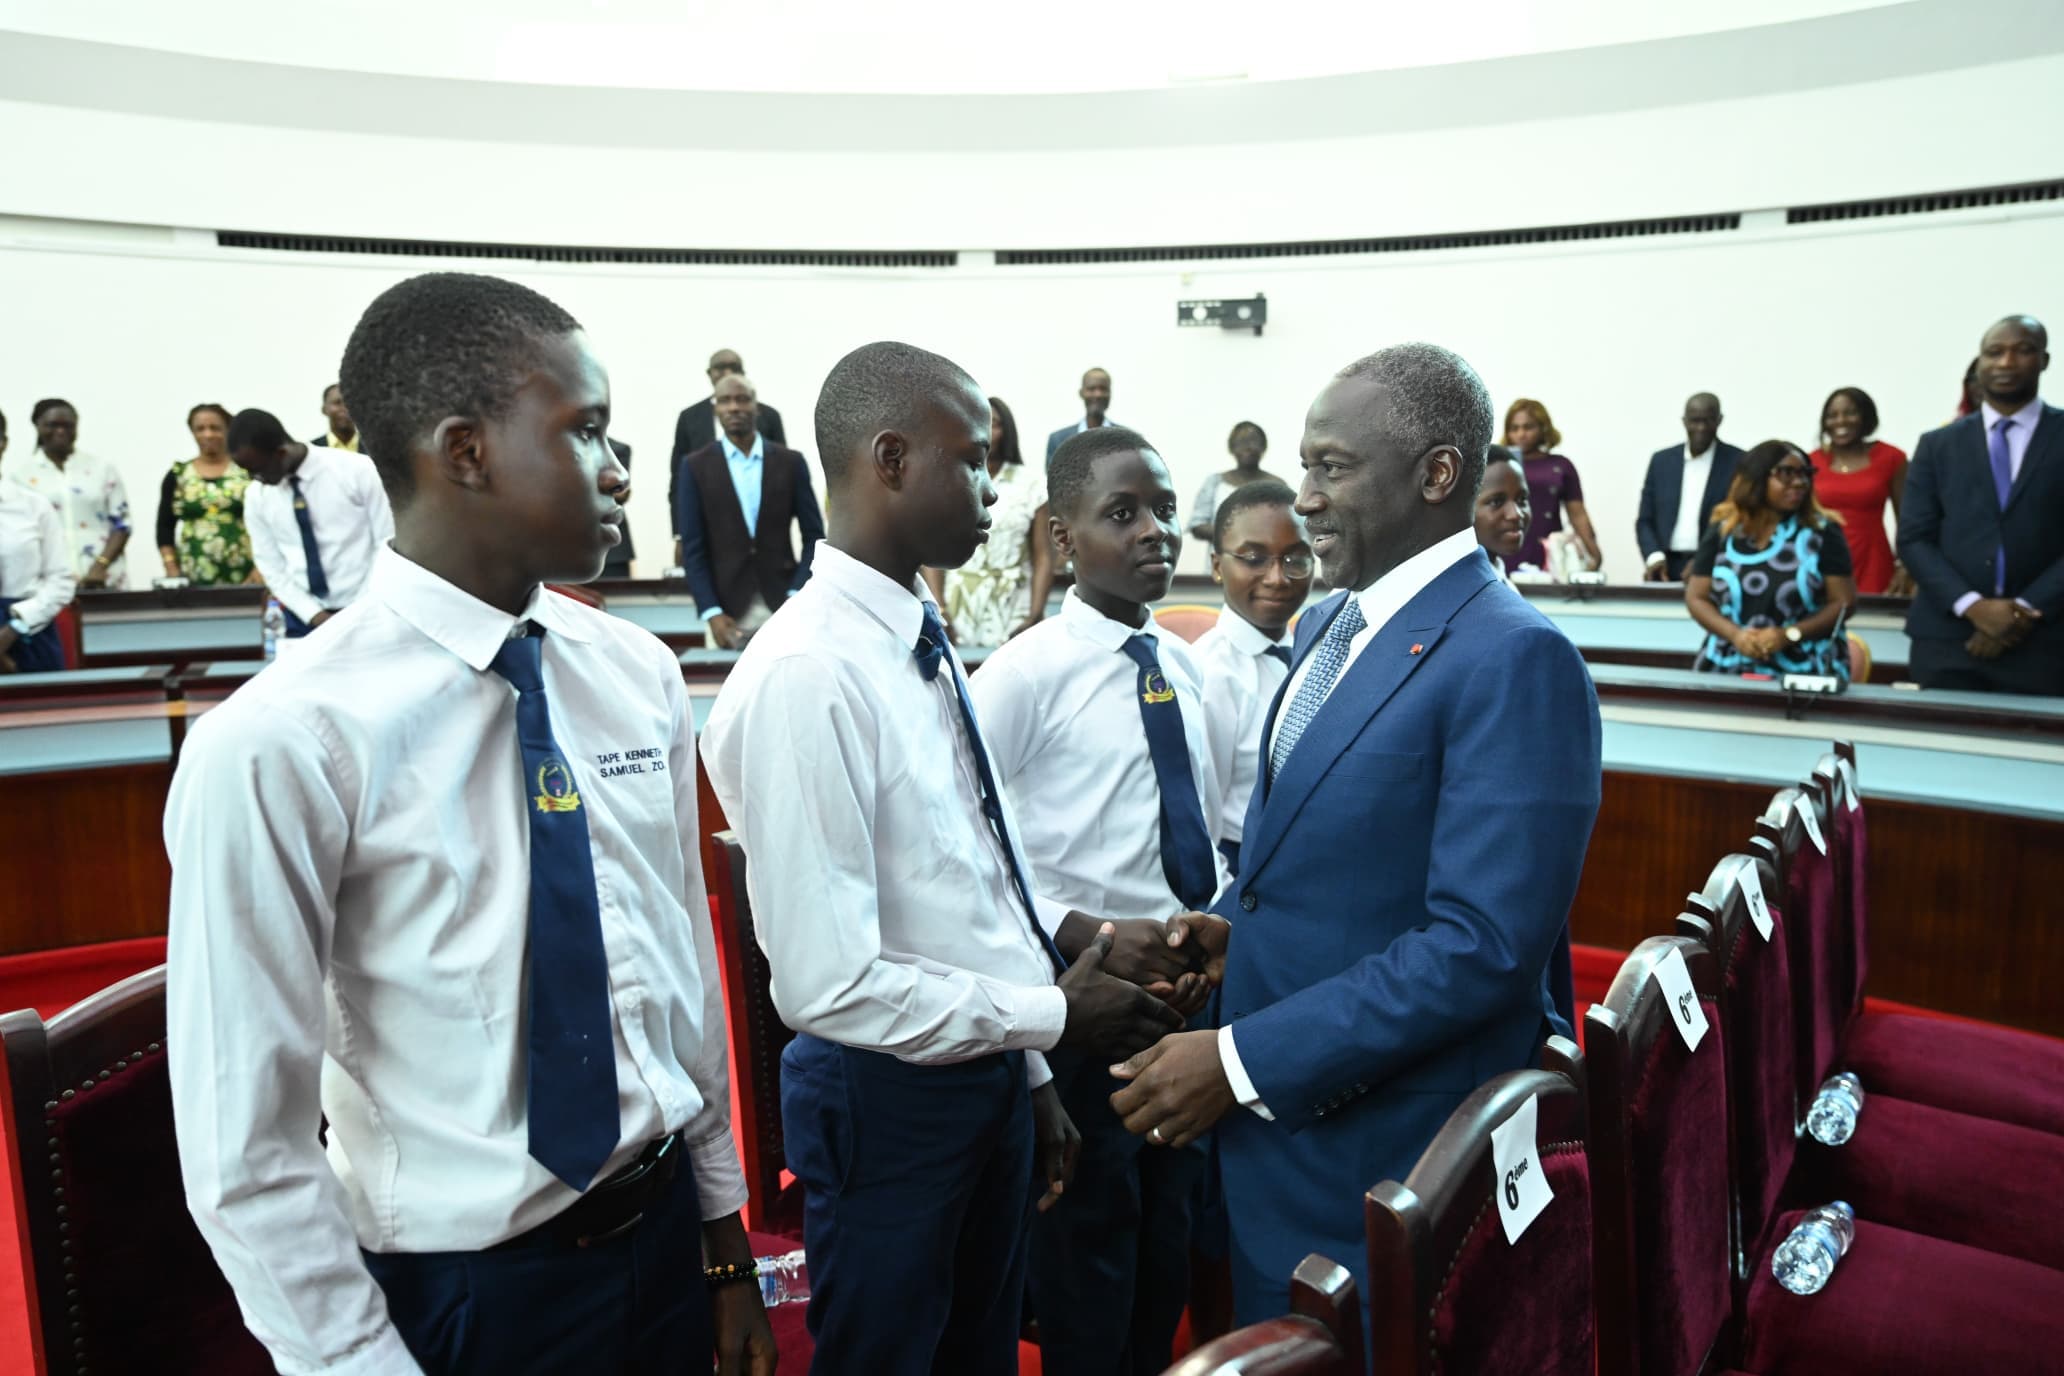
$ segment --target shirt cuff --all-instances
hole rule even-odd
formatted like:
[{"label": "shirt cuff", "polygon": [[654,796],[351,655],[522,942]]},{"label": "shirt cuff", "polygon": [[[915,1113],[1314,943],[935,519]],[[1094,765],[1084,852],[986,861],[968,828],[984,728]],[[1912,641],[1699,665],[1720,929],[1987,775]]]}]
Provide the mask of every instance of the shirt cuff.
[{"label": "shirt cuff", "polygon": [[1007,1040],[1007,1048],[1040,1052],[1051,1049],[1058,1043],[1066,1022],[1067,1006],[1065,994],[1055,985],[1021,988],[1016,997],[1016,1024]]},{"label": "shirt cuff", "polygon": [[1036,1050],[1028,1050],[1024,1053],[1028,1084],[1028,1089],[1035,1090],[1052,1081],[1053,1075],[1049,1064],[1043,1054]]},{"label": "shirt cuff", "polygon": [[1664,563],[1666,559],[1666,553],[1660,550],[1650,553],[1646,558],[1645,567],[1653,568]]},{"label": "shirt cuff", "polygon": [[1263,1103],[1241,1061],[1233,1035],[1234,1028],[1230,1023],[1219,1028],[1218,1046],[1224,1072],[1238,1102],[1267,1121],[1274,1121],[1274,1115]]},{"label": "shirt cuff", "polygon": [[1965,616],[1971,606],[1982,599],[1980,592],[1971,591],[1957,599],[1952,608],[1954,615],[1961,618]]},{"label": "shirt cuff", "polygon": [[2038,610],[2024,598],[2016,597],[2014,600],[2016,605],[2029,611],[2033,612]]},{"label": "shirt cuff", "polygon": [[1036,918],[1042,927],[1050,937],[1057,937],[1061,924],[1071,910],[1068,904],[1035,894],[1033,899]]},{"label": "shirt cuff", "polygon": [[702,1217],[705,1222],[726,1217],[740,1211],[746,1204],[749,1192],[733,1135],[727,1124],[726,1129],[700,1142],[688,1144],[687,1149],[696,1184]]},{"label": "shirt cuff", "polygon": [[372,1339],[337,1360],[312,1367],[302,1367],[298,1364],[281,1366],[280,1371],[309,1376],[399,1376],[424,1376],[422,1371],[394,1326],[390,1321],[380,1329]]}]

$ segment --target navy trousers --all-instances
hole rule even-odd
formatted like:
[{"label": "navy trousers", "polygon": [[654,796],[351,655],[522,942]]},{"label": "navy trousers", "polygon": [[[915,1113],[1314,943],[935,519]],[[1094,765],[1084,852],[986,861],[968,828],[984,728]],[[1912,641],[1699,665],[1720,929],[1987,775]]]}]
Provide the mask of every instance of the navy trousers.
[{"label": "navy trousers", "polygon": [[[16,666],[16,671],[22,674],[60,672],[65,668],[62,643],[54,620],[41,631],[17,641],[7,653]],[[0,626],[4,626],[6,614],[19,599],[0,596]]]},{"label": "navy trousers", "polygon": [[812,1376],[1015,1376],[1028,1225],[1034,1199],[1032,1119],[1023,1054],[1006,1052],[955,1065],[916,1066],[886,1055],[837,1045],[806,1034],[797,1036],[782,1053],[781,1103],[786,1162],[805,1189],[805,1245],[812,1292],[806,1319],[815,1344]]},{"label": "navy trousers", "polygon": [[310,633],[312,627],[289,610],[282,604],[281,609],[284,620],[286,638],[295,639],[304,637]]},{"label": "navy trousers", "polygon": [[632,1233],[586,1249],[547,1245],[501,1251],[363,1254],[403,1340],[427,1376],[598,1374],[604,1376],[707,1376],[715,1359],[709,1296],[702,1268],[700,1207],[692,1169],[684,1160],[672,1185]]},{"label": "navy trousers", "polygon": [[1151,1145],[1125,1130],[1108,1099],[1121,1085],[1107,1073],[1111,1058],[1079,1053],[1048,1053],[1062,1100],[1083,1139],[1076,1173],[1059,1205],[1034,1220],[1030,1275],[1032,1308],[1039,1323],[1042,1369],[1046,1376],[1157,1376],[1170,1364],[1172,1343],[1188,1298],[1191,1226],[1208,1161],[1201,1143],[1179,1150]]}]

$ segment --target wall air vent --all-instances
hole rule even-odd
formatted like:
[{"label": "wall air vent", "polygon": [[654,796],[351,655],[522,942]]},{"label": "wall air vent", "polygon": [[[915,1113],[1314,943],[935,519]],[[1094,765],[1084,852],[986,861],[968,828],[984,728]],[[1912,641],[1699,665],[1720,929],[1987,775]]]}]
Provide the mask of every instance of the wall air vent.
[{"label": "wall air vent", "polygon": [[1432,235],[1293,242],[1089,249],[1003,250],[996,253],[997,264],[1006,266],[1310,257],[1464,249],[1733,231],[1740,228],[1740,215],[1729,213],[1708,215]]},{"label": "wall air vent", "polygon": [[886,269],[909,268],[952,269],[959,259],[953,251],[739,250],[504,244],[216,231],[219,247],[279,252],[526,261],[542,263],[578,263],[752,267],[816,267]]},{"label": "wall air vent", "polygon": [[1840,221],[1940,212],[2051,201],[2064,199],[2064,179],[2041,182],[1790,208],[1786,213],[1788,224]]}]

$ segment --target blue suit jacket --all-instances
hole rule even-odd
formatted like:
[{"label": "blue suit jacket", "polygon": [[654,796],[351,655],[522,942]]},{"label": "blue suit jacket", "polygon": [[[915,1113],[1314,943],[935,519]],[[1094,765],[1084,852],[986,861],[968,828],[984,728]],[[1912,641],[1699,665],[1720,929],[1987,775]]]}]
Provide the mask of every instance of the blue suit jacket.
[{"label": "blue suit jacket", "polygon": [[[1656,552],[1668,552],[1681,501],[1686,446],[1682,443],[1657,451],[1650,459],[1638,505],[1636,529],[1637,539],[1644,560]],[[1708,473],[1702,504],[1701,534],[1710,522],[1710,512],[1724,501],[1743,451],[1727,443],[1716,441],[1714,460]]]},{"label": "blue suit jacket", "polygon": [[[1571,1030],[1552,999],[1547,974],[1567,921],[1600,800],[1600,720],[1591,678],[1571,641],[1499,578],[1478,550],[1443,573],[1386,624],[1341,678],[1272,784],[1267,779],[1268,740],[1290,684],[1279,692],[1262,739],[1263,773],[1245,821],[1241,873],[1217,906],[1234,927],[1220,1000],[1245,1068],[1274,1121],[1237,1107],[1218,1127],[1243,1321],[1280,1310],[1292,1269],[1309,1251],[1323,1251],[1367,1283],[1361,1195],[1381,1179],[1403,1180],[1455,1106],[1491,1076],[1535,1064],[1546,1033]],[[1296,659],[1308,655],[1345,600],[1343,593],[1310,610],[1298,625]]]}]

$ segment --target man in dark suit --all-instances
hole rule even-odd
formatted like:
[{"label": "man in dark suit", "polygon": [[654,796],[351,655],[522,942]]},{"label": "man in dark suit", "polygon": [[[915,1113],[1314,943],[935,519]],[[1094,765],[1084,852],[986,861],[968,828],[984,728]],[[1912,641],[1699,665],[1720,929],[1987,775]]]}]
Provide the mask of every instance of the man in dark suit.
[{"label": "man in dark suit", "polygon": [[1910,464],[1897,538],[1899,557],[1919,585],[1907,615],[1913,677],[1928,688],[2064,695],[2064,506],[2064,412],[2040,401],[2039,378],[2049,363],[2046,328],[2032,316],[2017,315],[1995,323],[1983,336],[1977,365],[1980,409],[1922,437]]},{"label": "man in dark suit", "polygon": [[1049,461],[1067,439],[1086,430],[1114,423],[1108,419],[1107,414],[1112,389],[1110,373],[1100,368],[1092,368],[1084,373],[1078,394],[1084,406],[1084,418],[1078,422],[1053,431],[1047,440],[1046,455]]},{"label": "man in dark suit", "polygon": [[1569,640],[1498,577],[1475,542],[1471,511],[1493,425],[1488,393],[1466,361],[1438,346],[1407,343],[1345,368],[1310,407],[1301,450],[1306,476],[1297,502],[1328,583],[1345,590],[1310,610],[1297,627],[1294,670],[1276,697],[1261,739],[1261,776],[1244,825],[1241,873],[1214,905],[1230,925],[1199,931],[1202,942],[1224,941],[1220,1031],[1173,1034],[1123,1065],[1113,1108],[1151,1144],[1182,1145],[1216,1124],[1231,1235],[1236,1308],[1243,1323],[1284,1310],[1291,1271],[1312,1250],[1350,1266],[1367,1292],[1361,1194],[1380,1179],[1404,1179],[1450,1112],[1489,1077],[1537,1063],[1545,1035],[1571,1031],[1552,994],[1552,971],[1601,797],[1601,723],[1589,673]]},{"label": "man in dark suit", "polygon": [[1645,561],[1644,581],[1683,582],[1714,508],[1725,500],[1743,450],[1717,439],[1723,413],[1717,396],[1701,392],[1687,399],[1682,419],[1687,442],[1657,451],[1650,459],[1641,494],[1636,523],[1637,538]]},{"label": "man in dark suit", "polygon": [[[727,376],[744,376],[742,357],[735,350],[721,349],[711,355],[707,369],[713,395],[687,407],[679,413],[670,461],[668,500],[670,508],[678,509],[677,495],[683,462],[689,454],[717,442],[719,430],[716,417],[714,391],[718,381]],[[758,408],[758,432],[774,445],[785,445],[785,430],[778,409],[762,403]],[[673,531],[676,542],[675,561],[680,562],[680,528]]]},{"label": "man in dark suit", "polygon": [[323,390],[321,408],[327,420],[326,434],[311,439],[309,443],[321,447],[331,447],[356,452],[360,451],[360,440],[353,418],[343,398],[340,385],[334,382]]},{"label": "man in dark suit", "polygon": [[[816,543],[824,537],[824,525],[804,456],[758,433],[755,391],[743,374],[730,374],[716,382],[715,407],[720,439],[685,456],[673,499],[684,574],[716,646],[736,650],[807,580]],[[803,546],[799,558],[791,541],[791,525],[799,528]]]}]

